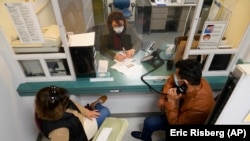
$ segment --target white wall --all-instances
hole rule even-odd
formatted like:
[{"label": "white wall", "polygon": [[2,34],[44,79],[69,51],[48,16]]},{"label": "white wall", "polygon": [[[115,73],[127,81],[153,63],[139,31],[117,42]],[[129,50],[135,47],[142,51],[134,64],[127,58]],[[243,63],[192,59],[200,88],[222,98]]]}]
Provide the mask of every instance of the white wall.
[{"label": "white wall", "polygon": [[250,62],[250,53],[249,55],[250,49],[250,39],[249,41],[250,35],[250,24],[249,24],[246,31],[245,32],[245,33],[239,45],[240,48],[245,48],[242,50],[243,51],[239,53],[239,59],[240,57],[243,61],[244,59],[244,62]]},{"label": "white wall", "polygon": [[[0,1],[0,13],[1,17],[0,24],[0,67],[1,65],[0,74],[0,88],[1,92],[0,105],[1,116],[0,117],[0,130],[1,134],[0,139],[2,141],[33,141],[36,139],[38,131],[35,126],[33,118],[33,97],[20,97],[17,92],[16,89],[21,82],[16,65],[18,64],[13,59],[11,49],[9,45],[9,42],[17,37],[16,33],[13,26],[4,4],[5,1]],[[18,0],[21,1],[23,0]]]},{"label": "white wall", "polygon": [[20,97],[16,91],[17,86],[22,82],[18,78],[18,74],[16,74],[16,68],[13,67],[15,63],[12,58],[10,54],[11,53],[8,49],[8,43],[5,38],[0,25],[0,67],[1,65],[0,74],[0,88],[1,92],[0,105],[1,116],[0,117],[0,134],[1,132],[0,141],[34,141],[36,137],[38,132],[36,129],[33,118],[33,103],[33,97]]},{"label": "white wall", "polygon": [[240,70],[242,73],[241,77],[238,81],[237,84],[234,89],[226,104],[218,118],[215,124],[227,125],[228,124],[236,125],[245,124],[250,124],[249,121],[244,121],[247,114],[249,114],[250,110],[249,101],[250,97],[249,93],[250,89],[249,85],[250,81],[250,64],[242,64],[237,66],[239,68],[236,70]]}]

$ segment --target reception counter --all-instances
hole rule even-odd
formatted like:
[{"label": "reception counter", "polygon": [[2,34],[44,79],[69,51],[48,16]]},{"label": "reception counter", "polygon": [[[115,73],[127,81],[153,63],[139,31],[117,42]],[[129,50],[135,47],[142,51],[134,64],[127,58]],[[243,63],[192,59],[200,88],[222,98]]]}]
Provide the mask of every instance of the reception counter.
[{"label": "reception counter", "polygon": [[[142,65],[142,70],[130,76],[127,76],[118,71],[111,68],[110,67],[115,64],[115,61],[109,60],[108,72],[110,72],[110,76],[115,80],[111,81],[90,82],[90,78],[82,77],[72,81],[37,82],[28,82],[20,84],[17,90],[20,96],[34,96],[38,90],[44,87],[53,85],[64,88],[68,89],[70,94],[78,95],[91,94],[101,94],[106,93],[104,94],[115,93],[147,93],[151,91],[146,84],[142,82],[141,77],[144,74],[153,69],[153,67],[147,62],[141,62],[140,60],[143,56],[148,55],[143,51],[139,51],[135,56],[135,61],[138,65]],[[165,82],[166,79],[158,79],[158,77],[166,76],[166,77],[170,75],[174,70],[167,70],[166,67],[166,60],[163,65],[148,75],[154,77],[146,80],[149,84],[157,90],[160,91]],[[222,89],[227,79],[227,76],[208,76],[204,78],[206,78],[211,85],[212,89],[215,91]],[[96,56],[97,60],[108,60],[107,58],[101,55],[97,52]],[[160,55],[164,60],[164,51]]]}]

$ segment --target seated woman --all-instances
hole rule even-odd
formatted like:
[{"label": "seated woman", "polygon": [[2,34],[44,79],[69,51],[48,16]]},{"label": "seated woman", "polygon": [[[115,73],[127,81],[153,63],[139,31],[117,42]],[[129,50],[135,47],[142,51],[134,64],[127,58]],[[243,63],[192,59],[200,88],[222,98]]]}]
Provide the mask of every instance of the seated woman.
[{"label": "seated woman", "polygon": [[[115,59],[119,61],[122,61],[127,58],[132,58],[136,52],[140,49],[141,45],[141,41],[138,36],[134,29],[131,28],[133,27],[129,27],[125,17],[124,17],[122,13],[117,11],[114,11],[109,14],[107,21],[107,25],[106,30],[104,27],[103,35],[101,35],[100,40],[100,53],[105,56],[106,56],[111,59]],[[122,51],[123,51],[123,54],[117,52]]]},{"label": "seated woman", "polygon": [[35,114],[40,123],[40,129],[43,134],[52,141],[64,141],[75,140],[88,141],[92,139],[100,126],[106,117],[110,116],[110,112],[109,109],[101,105],[107,100],[107,96],[103,96],[94,102],[87,108],[74,101],[69,98],[68,92],[66,89],[53,86],[49,87],[45,87],[38,91],[35,98]]}]

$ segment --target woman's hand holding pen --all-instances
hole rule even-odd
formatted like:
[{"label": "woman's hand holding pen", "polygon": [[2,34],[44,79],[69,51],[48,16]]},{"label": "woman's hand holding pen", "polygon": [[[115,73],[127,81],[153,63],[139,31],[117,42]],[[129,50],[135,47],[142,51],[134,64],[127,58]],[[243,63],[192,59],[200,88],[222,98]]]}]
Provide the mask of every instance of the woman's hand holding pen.
[{"label": "woman's hand holding pen", "polygon": [[118,53],[114,56],[114,60],[115,59],[118,61],[122,61],[126,59],[127,57],[126,56],[119,53]]},{"label": "woman's hand holding pen", "polygon": [[129,49],[131,50],[126,50],[125,53],[127,58],[133,58],[133,57],[135,53],[135,49]]},{"label": "woman's hand holding pen", "polygon": [[131,50],[126,50],[125,52],[125,50],[121,52],[119,52],[114,56],[114,60],[115,59],[119,61],[122,61],[126,59],[127,58],[133,58],[135,51],[135,49],[129,49]]}]

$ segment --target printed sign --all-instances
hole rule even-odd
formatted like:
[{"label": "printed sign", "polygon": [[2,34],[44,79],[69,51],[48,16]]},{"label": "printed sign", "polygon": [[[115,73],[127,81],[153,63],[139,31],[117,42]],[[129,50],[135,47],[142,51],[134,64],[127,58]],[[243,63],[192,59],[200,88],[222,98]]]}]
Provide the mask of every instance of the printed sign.
[{"label": "printed sign", "polygon": [[22,43],[43,43],[44,41],[44,40],[40,26],[34,10],[31,3],[29,2],[15,2],[13,3],[6,3],[5,5],[10,15],[16,30],[18,34],[19,38]]},{"label": "printed sign", "polygon": [[202,49],[203,48],[209,49],[212,48],[218,48],[218,46],[224,34],[225,28],[226,30],[227,22],[225,21],[209,21],[205,22],[202,33],[200,38],[198,47]]}]

